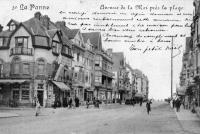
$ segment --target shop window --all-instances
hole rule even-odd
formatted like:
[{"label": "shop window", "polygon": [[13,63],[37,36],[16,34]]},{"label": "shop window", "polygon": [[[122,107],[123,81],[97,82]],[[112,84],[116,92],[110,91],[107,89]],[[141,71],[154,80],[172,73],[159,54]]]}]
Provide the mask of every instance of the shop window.
[{"label": "shop window", "polygon": [[13,90],[13,100],[19,100],[20,93],[19,90]]},{"label": "shop window", "polygon": [[24,100],[29,100],[29,90],[22,90],[22,95],[21,99]]},{"label": "shop window", "polygon": [[37,88],[40,89],[44,89],[44,84],[43,83],[39,83]]}]

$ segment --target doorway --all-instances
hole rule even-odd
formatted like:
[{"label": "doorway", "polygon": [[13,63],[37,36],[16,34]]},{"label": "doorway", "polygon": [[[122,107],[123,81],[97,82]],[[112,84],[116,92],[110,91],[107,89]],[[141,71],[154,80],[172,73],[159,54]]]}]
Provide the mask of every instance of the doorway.
[{"label": "doorway", "polygon": [[37,97],[39,102],[42,107],[43,105],[43,91],[37,91]]}]

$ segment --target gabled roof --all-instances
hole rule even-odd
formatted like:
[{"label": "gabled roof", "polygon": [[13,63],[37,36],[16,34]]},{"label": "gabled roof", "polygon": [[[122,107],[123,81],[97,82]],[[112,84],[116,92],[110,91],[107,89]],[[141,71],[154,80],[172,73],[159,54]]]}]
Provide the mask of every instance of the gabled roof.
[{"label": "gabled roof", "polygon": [[102,44],[101,40],[101,36],[100,32],[92,32],[88,33],[82,33],[82,35],[85,43],[88,39],[90,39],[90,43],[94,45],[95,48],[97,48],[101,49],[102,48],[101,44],[102,46],[101,42]]},{"label": "gabled roof", "polygon": [[67,36],[70,38],[68,39],[73,39],[80,30],[78,29],[71,29]]},{"label": "gabled roof", "polygon": [[129,64],[125,63],[125,66],[131,70],[132,72],[133,70],[133,69]]},{"label": "gabled roof", "polygon": [[19,25],[19,22],[13,19],[12,19],[8,22],[7,26],[11,26],[10,25],[12,22],[16,24],[17,25]]},{"label": "gabled roof", "polygon": [[34,35],[48,36],[46,32],[47,30],[37,18],[32,18],[28,20],[24,22],[23,21],[23,25]]},{"label": "gabled roof", "polygon": [[48,30],[47,33],[51,39],[52,38],[53,38],[58,31],[57,29],[51,29],[53,30]]},{"label": "gabled roof", "polygon": [[56,24],[55,24],[57,28],[61,30],[62,35],[61,39],[62,38],[63,43],[69,46],[72,46],[72,43],[69,39],[68,35],[70,31],[70,29],[63,24],[60,23],[62,22],[56,22]]}]

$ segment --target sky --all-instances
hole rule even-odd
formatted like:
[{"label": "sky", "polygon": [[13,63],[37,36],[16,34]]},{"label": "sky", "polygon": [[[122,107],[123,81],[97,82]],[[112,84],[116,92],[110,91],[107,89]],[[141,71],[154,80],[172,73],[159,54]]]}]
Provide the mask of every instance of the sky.
[{"label": "sky", "polygon": [[[6,26],[10,19],[14,19],[20,22],[27,20],[34,16],[34,12],[40,11],[44,16],[44,14],[48,15],[53,22],[55,22],[63,19],[63,16],[58,13],[61,11],[67,12],[70,11],[84,11],[88,13],[95,11],[99,11],[99,6],[103,4],[112,6],[127,5],[131,5],[158,6],[164,5],[168,7],[175,5],[176,6],[180,6],[184,8],[184,12],[193,14],[193,1],[191,0],[144,0],[82,0],[36,0],[0,0],[0,24],[4,26],[4,31],[6,28]],[[113,43],[103,42],[103,47],[107,49],[108,48],[112,48],[114,52],[124,52],[127,62],[134,68],[140,69],[149,79],[149,94],[150,98],[162,99],[165,98],[170,97],[171,82],[171,78],[170,51],[162,51],[142,53],[137,51],[130,51],[129,49],[130,45],[122,42],[118,43]],[[181,50],[181,54],[174,58],[173,61],[174,65],[173,70],[174,74],[173,77],[173,89],[175,93],[175,89],[179,84],[179,75],[181,70],[182,62],[182,55],[184,51],[185,47],[185,38],[174,38],[174,44],[182,45]],[[176,28],[172,30],[170,30],[165,34],[174,33],[183,33],[187,35],[185,36],[190,36],[190,28]],[[34,6],[49,6],[48,10],[41,9],[43,10],[34,9],[30,10],[30,4],[34,4]],[[142,44],[135,44],[144,48],[143,49],[147,46],[158,45],[161,44],[151,43],[153,44],[147,42]],[[65,20],[69,28],[79,28],[84,32],[80,26],[76,26],[68,25],[68,21]],[[147,13],[150,11],[146,10],[141,12]],[[101,22],[94,22],[90,21],[90,23],[103,23]],[[23,10],[19,10],[20,4]],[[162,9],[155,12],[159,12],[162,13]],[[170,12],[177,12],[177,10],[174,10]],[[184,24],[186,22],[180,22],[180,24]],[[172,43],[164,44],[165,46]],[[138,34],[133,32],[133,35]],[[122,15],[117,17],[123,17]],[[177,51],[174,52],[176,55]],[[13,10],[11,9],[16,8]]]}]

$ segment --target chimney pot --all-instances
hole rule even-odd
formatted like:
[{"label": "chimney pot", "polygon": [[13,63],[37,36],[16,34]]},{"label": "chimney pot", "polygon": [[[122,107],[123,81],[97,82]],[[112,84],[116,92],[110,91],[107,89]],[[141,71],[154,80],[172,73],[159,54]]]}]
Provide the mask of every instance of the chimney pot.
[{"label": "chimney pot", "polygon": [[41,17],[41,13],[40,12],[36,12],[34,15],[34,17],[38,19],[39,21]]},{"label": "chimney pot", "polygon": [[44,26],[48,29],[49,29],[49,25],[50,19],[48,16],[49,15],[44,15],[43,17],[42,15],[41,21]]}]

